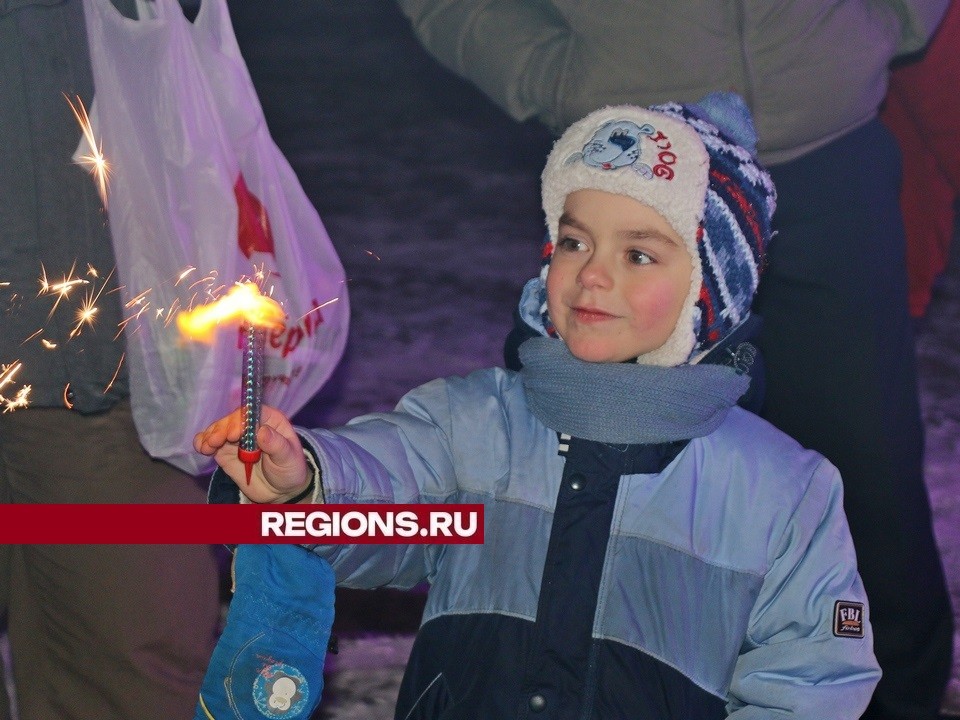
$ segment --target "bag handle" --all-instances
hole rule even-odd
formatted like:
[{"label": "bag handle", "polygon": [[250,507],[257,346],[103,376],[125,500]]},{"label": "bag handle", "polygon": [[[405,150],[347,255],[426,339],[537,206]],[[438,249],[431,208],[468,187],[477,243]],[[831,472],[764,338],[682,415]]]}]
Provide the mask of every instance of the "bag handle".
[{"label": "bag handle", "polygon": [[[143,30],[147,28],[155,29],[159,26],[173,24],[181,28],[192,25],[186,18],[178,0],[135,0],[137,18],[128,18],[109,0],[83,0],[85,6],[95,12],[101,23],[109,25],[112,31],[117,32]],[[240,54],[229,19],[229,11],[225,0],[201,0],[199,10],[193,25],[213,34],[222,50],[228,51],[231,56],[239,58]]]},{"label": "bag handle", "polygon": [[[216,77],[211,78],[213,92],[217,93],[226,90],[243,98],[240,104],[250,109],[242,116],[227,116],[223,118],[232,139],[242,145],[242,138],[248,138],[265,126],[263,109],[235,36],[226,0],[202,0],[194,23],[187,23],[187,30],[200,54],[213,53],[218,56],[218,61],[207,64],[218,72],[231,74],[232,78],[219,82]],[[160,0],[164,2],[177,2],[177,0]]]},{"label": "bag handle", "polygon": [[[84,0],[84,6],[96,13],[97,17],[101,23],[110,25],[112,31],[129,31],[139,27],[160,25],[165,19],[165,10],[157,0],[135,0],[135,5],[138,17],[132,18],[125,16],[110,0]],[[87,18],[89,23],[89,13]]]}]

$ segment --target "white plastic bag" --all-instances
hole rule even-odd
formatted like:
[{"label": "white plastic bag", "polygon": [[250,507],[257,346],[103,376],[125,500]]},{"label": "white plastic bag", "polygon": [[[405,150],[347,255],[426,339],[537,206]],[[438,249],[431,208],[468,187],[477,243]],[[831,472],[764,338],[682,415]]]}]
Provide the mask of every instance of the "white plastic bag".
[{"label": "white plastic bag", "polygon": [[349,312],[343,269],[323,226],[289,165],[270,137],[260,105],[235,39],[224,0],[204,0],[193,25],[184,16],[177,0],[157,0],[142,20],[125,19],[108,0],[83,0],[96,93],[95,131],[111,169],[107,207],[128,323],[125,328],[133,412],[140,440],[151,456],[165,460],[194,475],[209,469],[209,460],[192,451],[193,434],[239,405],[240,354],[237,329],[221,328],[213,345],[192,344],[179,337],[173,317],[177,310],[197,305],[239,280],[260,273],[263,289],[281,303],[287,315],[286,329],[268,334],[263,401],[293,415],[328,379],[342,355],[346,340]]}]

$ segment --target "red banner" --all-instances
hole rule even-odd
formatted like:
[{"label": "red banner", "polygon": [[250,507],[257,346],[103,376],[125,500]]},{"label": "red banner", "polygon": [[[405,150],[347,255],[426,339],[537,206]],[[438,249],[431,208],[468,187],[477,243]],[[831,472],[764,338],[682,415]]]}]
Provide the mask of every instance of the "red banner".
[{"label": "red banner", "polygon": [[483,542],[483,504],[349,505],[305,505],[75,504],[0,504],[0,544],[229,544],[252,543],[350,544],[478,544]]}]

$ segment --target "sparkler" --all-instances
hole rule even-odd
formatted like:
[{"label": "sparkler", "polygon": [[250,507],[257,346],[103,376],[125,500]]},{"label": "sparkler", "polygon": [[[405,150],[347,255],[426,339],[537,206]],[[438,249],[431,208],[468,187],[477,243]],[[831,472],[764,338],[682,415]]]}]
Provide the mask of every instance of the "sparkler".
[{"label": "sparkler", "polygon": [[261,452],[257,445],[256,436],[260,421],[263,386],[263,360],[266,331],[248,322],[243,325],[244,341],[242,367],[241,405],[243,419],[243,432],[239,441],[238,458],[245,464],[246,482],[250,484],[253,466],[260,460]]},{"label": "sparkler", "polygon": [[285,317],[282,307],[274,300],[261,294],[257,285],[251,281],[236,285],[223,297],[214,302],[177,314],[177,324],[183,334],[193,339],[210,342],[217,327],[223,324],[231,324],[239,319],[243,339],[241,405],[243,420],[243,429],[238,449],[238,458],[244,463],[247,485],[251,480],[253,466],[259,461],[261,454],[256,442],[256,434],[259,427],[263,388],[264,351],[267,328],[283,328]]}]

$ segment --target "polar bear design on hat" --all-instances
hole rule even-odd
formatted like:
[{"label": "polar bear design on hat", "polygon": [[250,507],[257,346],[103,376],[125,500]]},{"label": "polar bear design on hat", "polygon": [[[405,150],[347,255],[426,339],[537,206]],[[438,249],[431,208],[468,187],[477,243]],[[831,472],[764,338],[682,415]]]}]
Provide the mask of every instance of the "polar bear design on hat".
[{"label": "polar bear design on hat", "polygon": [[582,152],[567,160],[570,162],[581,159],[586,165],[604,170],[609,170],[629,166],[645,177],[653,177],[650,166],[639,161],[642,155],[641,142],[642,137],[651,135],[656,131],[651,124],[640,125],[628,120],[612,120],[599,127],[591,138],[584,146]]}]

